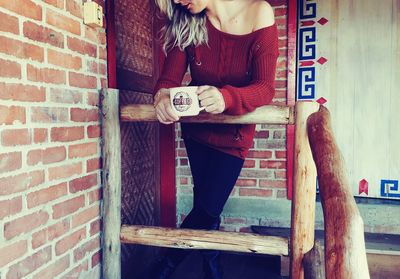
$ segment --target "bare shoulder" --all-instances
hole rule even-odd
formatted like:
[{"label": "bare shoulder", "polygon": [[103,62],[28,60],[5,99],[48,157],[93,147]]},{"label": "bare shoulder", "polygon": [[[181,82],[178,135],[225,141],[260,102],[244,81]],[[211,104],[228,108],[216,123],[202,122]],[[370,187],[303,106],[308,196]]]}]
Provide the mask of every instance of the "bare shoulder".
[{"label": "bare shoulder", "polygon": [[263,0],[257,0],[253,3],[252,7],[254,12],[254,28],[252,29],[256,30],[273,25],[275,21],[274,18],[274,14],[273,9],[269,3],[267,1]]}]

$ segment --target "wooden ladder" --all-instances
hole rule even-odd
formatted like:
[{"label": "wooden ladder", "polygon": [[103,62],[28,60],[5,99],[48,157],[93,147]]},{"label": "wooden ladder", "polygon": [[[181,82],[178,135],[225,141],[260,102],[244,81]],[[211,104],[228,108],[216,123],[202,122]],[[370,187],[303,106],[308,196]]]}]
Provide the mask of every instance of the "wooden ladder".
[{"label": "wooden ladder", "polygon": [[209,249],[286,256],[290,256],[290,278],[300,279],[304,278],[304,268],[314,272],[306,272],[306,278],[322,278],[321,272],[315,271],[321,267],[316,265],[316,259],[311,258],[311,261],[302,261],[306,254],[313,255],[314,241],[315,206],[316,189],[315,185],[318,168],[319,184],[325,222],[325,252],[326,278],[356,278],[365,279],[369,278],[363,233],[363,223],[343,171],[344,167],[331,130],[329,114],[325,108],[314,102],[297,102],[295,107],[283,106],[263,106],[248,114],[239,116],[200,114],[199,116],[182,118],[181,122],[245,124],[271,124],[284,125],[295,124],[294,170],[290,238],[259,235],[255,234],[217,231],[208,231],[139,226],[121,226],[121,166],[120,121],[132,122],[147,121],[157,121],[153,105],[130,105],[119,108],[118,89],[104,89],[101,94],[103,177],[103,279],[121,279],[121,242],[155,246],[191,249]]}]

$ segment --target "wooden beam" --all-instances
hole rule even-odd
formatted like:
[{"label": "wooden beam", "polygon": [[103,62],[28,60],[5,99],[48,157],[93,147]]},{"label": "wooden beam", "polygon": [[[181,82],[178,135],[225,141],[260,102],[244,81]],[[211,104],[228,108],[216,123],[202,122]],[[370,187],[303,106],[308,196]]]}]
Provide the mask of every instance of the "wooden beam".
[{"label": "wooden beam", "polygon": [[103,274],[102,278],[106,278],[121,279],[121,271],[120,256],[121,252],[119,236],[120,232],[121,220],[121,156],[120,130],[118,110],[119,106],[119,91],[114,89],[103,89],[101,93],[101,111],[102,135],[103,143],[102,147],[103,167],[102,177],[103,183],[103,242],[102,251],[103,259],[102,270]]},{"label": "wooden beam", "polygon": [[316,193],[316,169],[313,161],[306,128],[306,121],[310,114],[317,112],[320,104],[313,102],[296,102],[296,114],[294,160],[293,194],[291,220],[291,239],[290,243],[291,249],[291,278],[298,279],[304,278],[304,272],[302,262],[304,254],[311,250],[314,244],[315,203]]},{"label": "wooden beam", "polygon": [[[287,21],[287,31],[288,29],[287,40],[288,44],[287,51],[287,89],[286,104],[289,106],[295,106],[296,96],[296,75],[297,71],[296,66],[297,58],[296,54],[297,46],[297,4],[298,0],[288,0],[287,5],[288,12]],[[295,128],[293,124],[289,124],[286,128],[286,143],[287,153],[286,168],[287,190],[287,198],[292,201],[293,177],[294,151],[294,132]]]},{"label": "wooden beam", "polygon": [[335,140],[332,130],[329,112],[325,107],[321,106],[319,111],[310,116],[308,120],[308,133],[313,157],[317,167],[318,175],[319,188],[324,217],[325,237],[325,256],[326,278],[341,278],[366,279],[370,278],[368,268],[365,246],[363,221],[356,204],[351,190],[349,184],[343,160]]},{"label": "wooden beam", "polygon": [[229,251],[258,254],[279,255],[288,255],[288,239],[283,237],[263,236],[255,234],[217,231],[178,229],[158,227],[134,226],[129,226],[123,225],[121,229],[121,242],[162,247],[180,248],[191,249],[207,249]]},{"label": "wooden beam", "polygon": [[[259,107],[254,111],[245,115],[235,116],[231,115],[219,114],[215,115],[206,113],[202,113],[195,117],[182,117],[180,121],[182,122],[205,123],[215,123],[238,124],[290,124],[294,123],[294,111],[293,107],[283,106],[275,106],[269,105],[267,106]],[[121,107],[121,121],[129,122],[146,121],[157,121],[155,111],[153,105],[129,105]]]},{"label": "wooden beam", "polygon": [[116,41],[115,18],[115,7],[114,0],[107,0],[106,3],[106,26],[107,26],[106,30],[107,36],[107,72],[108,88],[117,88],[117,84],[116,61]]}]

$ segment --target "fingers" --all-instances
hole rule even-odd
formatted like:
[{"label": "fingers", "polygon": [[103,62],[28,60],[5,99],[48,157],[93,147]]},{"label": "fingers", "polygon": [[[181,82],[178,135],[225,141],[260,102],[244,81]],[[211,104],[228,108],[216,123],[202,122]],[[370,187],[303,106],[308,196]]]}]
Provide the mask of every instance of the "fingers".
[{"label": "fingers", "polygon": [[165,124],[167,123],[169,124],[175,122],[179,120],[179,117],[174,114],[166,109],[159,108],[156,110],[156,114],[159,121]]},{"label": "fingers", "polygon": [[208,106],[205,109],[205,111],[212,114],[216,114],[221,112],[216,104],[212,104]]},{"label": "fingers", "polygon": [[216,100],[211,96],[210,97],[200,100],[200,103],[201,107],[206,107],[211,105],[215,103]]},{"label": "fingers", "polygon": [[209,89],[213,87],[208,85],[202,85],[204,86],[199,86],[197,89],[196,93],[199,94],[200,94]]},{"label": "fingers", "polygon": [[209,104],[206,108],[205,106],[205,111],[212,114],[218,114],[223,112],[224,110],[224,105],[223,105],[219,103],[214,103],[210,105]]},{"label": "fingers", "polygon": [[200,101],[201,101],[208,98],[213,97],[215,94],[215,92],[213,92],[213,88],[209,87],[208,89],[205,89],[200,92],[198,96]]},{"label": "fingers", "polygon": [[170,122],[172,121],[169,121],[165,113],[160,109],[158,110],[156,110],[156,114],[158,119],[159,119],[159,121],[163,123]]},{"label": "fingers", "polygon": [[174,121],[170,121],[161,113],[157,113],[157,119],[158,119],[160,123],[165,124],[172,124],[173,122]]},{"label": "fingers", "polygon": [[166,110],[167,118],[173,121],[177,121],[179,120],[179,116],[177,116],[173,109],[171,107],[170,103],[168,103],[165,108]]},{"label": "fingers", "polygon": [[161,88],[154,96],[154,100],[153,104],[155,108],[157,105],[163,97],[168,96],[169,96],[169,89]]},{"label": "fingers", "polygon": [[199,92],[199,96],[200,106],[202,107],[206,107],[216,102],[215,94],[209,89],[205,89],[205,90],[200,93]]},{"label": "fingers", "polygon": [[155,95],[154,100],[154,105],[157,117],[157,118],[161,123],[166,124],[170,124],[174,122],[179,120],[179,118],[176,114],[172,109],[170,103],[169,97],[169,93],[168,89],[163,91],[161,90]]},{"label": "fingers", "polygon": [[225,103],[223,97],[221,93],[216,87],[208,86],[200,86],[198,92],[200,92],[199,94],[199,98],[201,107],[205,107],[205,110],[210,113],[216,114],[217,113],[221,113],[224,111],[225,107]]}]

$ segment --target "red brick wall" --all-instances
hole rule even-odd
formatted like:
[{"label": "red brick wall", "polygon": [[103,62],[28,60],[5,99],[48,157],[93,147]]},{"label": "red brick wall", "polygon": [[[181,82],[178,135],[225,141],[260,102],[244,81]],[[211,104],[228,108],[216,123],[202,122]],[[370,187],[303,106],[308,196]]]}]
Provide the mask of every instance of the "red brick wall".
[{"label": "red brick wall", "polygon": [[[245,162],[244,168],[230,197],[236,198],[240,197],[248,199],[250,207],[252,200],[267,199],[286,199],[287,195],[286,186],[286,133],[285,126],[269,125],[257,125],[257,132],[254,141],[253,147],[250,151]],[[274,7],[275,19],[278,26],[279,34],[279,42],[280,56],[278,59],[276,77],[276,93],[273,102],[276,104],[281,103],[286,104],[287,84],[287,1],[283,0],[275,0],[273,1],[267,1]],[[180,129],[177,125],[177,159],[176,163],[177,171],[177,215],[178,223],[181,222],[187,211],[187,207],[180,203],[180,199],[192,195],[192,182],[189,168],[183,141],[179,138],[180,134]],[[250,217],[234,216],[225,216],[222,220],[223,229],[234,231],[249,231],[249,225],[259,225],[262,221],[260,212],[254,212],[254,216]],[[191,77],[185,76],[186,81]]]},{"label": "red brick wall", "polygon": [[106,36],[103,28],[91,28],[84,25],[82,17],[83,7],[82,0],[0,0],[0,278],[75,278],[85,271],[99,269],[100,251],[100,164],[98,100],[98,91],[106,82]]}]

